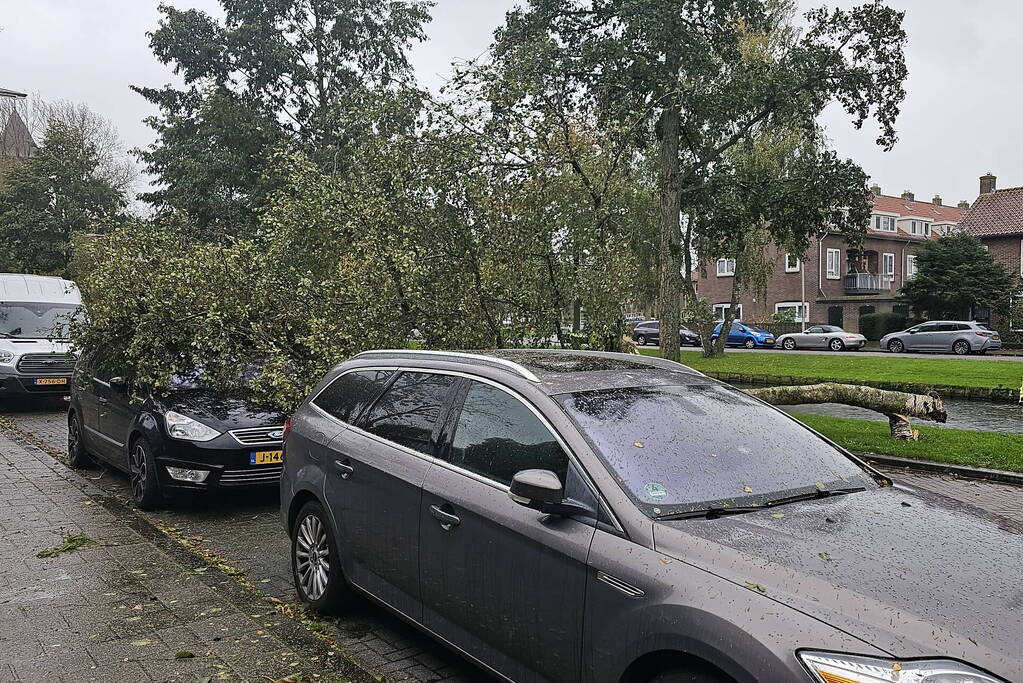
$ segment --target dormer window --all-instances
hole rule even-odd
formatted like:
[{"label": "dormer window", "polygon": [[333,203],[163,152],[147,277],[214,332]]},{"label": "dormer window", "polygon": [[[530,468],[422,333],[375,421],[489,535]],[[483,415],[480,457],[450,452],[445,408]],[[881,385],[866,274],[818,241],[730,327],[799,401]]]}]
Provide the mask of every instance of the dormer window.
[{"label": "dormer window", "polygon": [[910,234],[915,236],[930,237],[930,225],[927,221],[912,220],[910,223]]},{"label": "dormer window", "polygon": [[874,215],[874,229],[878,231],[889,232],[896,232],[896,221],[895,217],[889,216],[882,216]]}]

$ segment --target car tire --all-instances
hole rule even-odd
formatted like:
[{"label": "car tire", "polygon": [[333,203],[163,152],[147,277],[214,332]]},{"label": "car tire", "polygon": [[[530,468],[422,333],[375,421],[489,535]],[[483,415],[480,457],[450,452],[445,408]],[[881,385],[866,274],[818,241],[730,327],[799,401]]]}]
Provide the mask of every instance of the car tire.
[{"label": "car tire", "polygon": [[[353,596],[341,569],[339,546],[323,507],[317,501],[310,501],[303,506],[296,517],[291,533],[291,553],[294,584],[300,599],[322,615],[335,615],[342,612],[346,604],[350,604]],[[317,550],[316,558],[308,559],[310,549]],[[323,567],[324,551],[326,555],[326,568]],[[299,557],[303,551],[307,557]]]},{"label": "car tire", "polygon": [[746,349],[752,349],[756,348],[756,341],[751,338],[747,338],[743,344]]},{"label": "car tire", "polygon": [[797,345],[794,339],[790,338],[786,338],[782,343],[783,349],[791,351],[796,349]]},{"label": "car tire", "polygon": [[972,349],[968,341],[962,340],[958,340],[953,344],[952,349],[954,354],[961,356],[969,355]]},{"label": "car tire", "polygon": [[68,463],[71,468],[78,469],[84,467],[91,461],[91,456],[87,451],[83,442],[83,434],[81,422],[76,412],[72,411],[69,416],[68,423],[68,443],[67,447],[68,455]]},{"label": "car tire", "polygon": [[684,667],[674,668],[660,672],[649,679],[649,683],[722,683],[727,680],[731,680],[723,677],[702,667],[698,668]]},{"label": "car tire", "polygon": [[636,338],[637,345],[644,346],[647,344],[647,339],[645,335],[640,334]]},{"label": "car tire", "polygon": [[901,353],[905,351],[904,343],[901,340],[895,339],[888,342],[887,347],[889,352],[896,353]]},{"label": "car tire", "polygon": [[845,344],[841,340],[836,338],[829,341],[828,346],[831,351],[838,352],[845,350]]},{"label": "car tire", "polygon": [[133,500],[138,508],[144,510],[151,510],[158,506],[163,498],[160,488],[157,466],[152,453],[152,447],[146,439],[140,436],[131,442],[128,460],[128,471]]}]

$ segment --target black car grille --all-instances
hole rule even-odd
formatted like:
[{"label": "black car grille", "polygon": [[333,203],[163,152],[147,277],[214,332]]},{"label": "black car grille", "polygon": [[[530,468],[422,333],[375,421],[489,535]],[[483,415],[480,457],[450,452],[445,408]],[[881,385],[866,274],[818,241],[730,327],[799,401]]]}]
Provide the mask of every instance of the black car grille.
[{"label": "black car grille", "polygon": [[282,464],[257,468],[243,469],[227,469],[222,472],[220,479],[220,486],[248,486],[268,484],[274,484],[279,482],[283,468]]},{"label": "black car grille", "polygon": [[17,364],[17,370],[23,374],[46,375],[70,375],[73,371],[76,360],[74,356],[58,354],[26,354],[20,358]]},{"label": "black car grille", "polygon": [[240,429],[229,431],[233,438],[240,444],[247,445],[281,444],[282,440],[281,435],[271,436],[271,432],[283,432],[283,425],[275,426]]}]

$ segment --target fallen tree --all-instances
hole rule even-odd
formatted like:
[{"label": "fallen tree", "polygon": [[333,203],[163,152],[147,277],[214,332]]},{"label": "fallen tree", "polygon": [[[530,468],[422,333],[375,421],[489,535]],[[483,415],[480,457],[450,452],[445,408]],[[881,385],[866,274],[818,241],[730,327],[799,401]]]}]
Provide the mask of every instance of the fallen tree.
[{"label": "fallen tree", "polygon": [[940,397],[933,393],[926,395],[884,390],[866,386],[831,383],[813,385],[785,386],[746,390],[749,394],[775,406],[829,403],[838,403],[873,410],[887,416],[892,437],[904,440],[919,440],[919,431],[912,428],[909,417],[944,423],[948,418]]}]

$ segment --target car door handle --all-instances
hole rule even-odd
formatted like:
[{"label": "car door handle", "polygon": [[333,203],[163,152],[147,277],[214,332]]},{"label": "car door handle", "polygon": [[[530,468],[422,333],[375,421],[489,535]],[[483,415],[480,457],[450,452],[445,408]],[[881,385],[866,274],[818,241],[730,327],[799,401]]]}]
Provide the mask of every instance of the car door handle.
[{"label": "car door handle", "polygon": [[[430,509],[431,515],[440,522],[441,528],[446,531],[450,531],[460,524],[460,518],[451,512],[447,511],[440,506],[431,504]],[[448,504],[444,506],[451,508]]]},{"label": "car door handle", "polygon": [[354,467],[345,461],[335,460],[334,463],[335,468],[343,479],[348,480],[354,473]]}]

